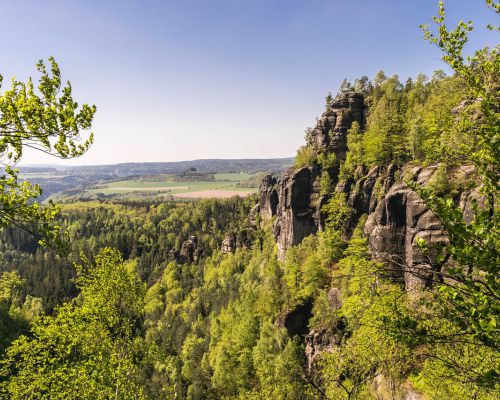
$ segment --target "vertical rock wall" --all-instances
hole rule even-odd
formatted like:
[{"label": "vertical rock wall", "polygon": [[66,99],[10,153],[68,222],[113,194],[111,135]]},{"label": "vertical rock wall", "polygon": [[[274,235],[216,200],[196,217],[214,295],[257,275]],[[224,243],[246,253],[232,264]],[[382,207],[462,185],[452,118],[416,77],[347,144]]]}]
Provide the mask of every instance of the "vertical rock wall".
[{"label": "vertical rock wall", "polygon": [[[448,239],[441,223],[413,190],[396,178],[397,174],[402,175],[403,171],[395,165],[373,167],[367,172],[360,169],[355,174],[362,177],[354,182],[338,182],[337,175],[331,177],[337,192],[344,192],[352,209],[351,223],[354,227],[362,214],[368,215],[364,231],[374,258],[384,262],[392,277],[402,282],[409,291],[417,285],[432,285],[435,270],[441,268],[436,259],[436,250],[448,243]],[[270,175],[266,176],[261,185],[260,214],[262,220],[274,219],[274,233],[278,247],[278,257],[283,261],[287,249],[298,244],[307,236],[322,228],[321,208],[328,198],[321,197],[319,179],[322,170],[316,164],[289,171],[278,179]],[[345,159],[347,148],[347,133],[354,120],[364,127],[366,122],[364,100],[361,94],[349,93],[337,97],[307,136],[307,145],[316,153],[335,154],[338,160]],[[419,184],[427,184],[436,171],[437,166],[406,168]],[[481,204],[482,200],[477,190],[461,194],[460,202],[465,214],[469,213],[473,198]],[[428,254],[423,255],[418,245],[419,239],[423,239],[431,245]],[[474,172],[464,165],[460,170],[467,175]]]},{"label": "vertical rock wall", "polygon": [[[352,211],[350,223],[353,229],[363,215],[368,215],[364,229],[373,258],[382,262],[388,275],[402,284],[409,293],[415,288],[432,285],[441,265],[436,256],[439,248],[448,244],[448,237],[440,221],[413,190],[405,184],[399,176],[412,176],[416,182],[426,185],[432,178],[438,166],[401,168],[395,165],[373,167],[368,172],[361,167],[356,170],[357,181],[338,182],[338,170],[333,174],[328,171],[336,192],[344,193]],[[322,172],[317,164],[288,171],[278,179],[270,175],[265,177],[260,187],[261,201],[252,211],[259,213],[262,221],[273,219],[274,234],[278,248],[278,258],[283,261],[287,249],[298,244],[306,237],[322,228],[321,208],[328,198],[321,196],[319,178]],[[335,154],[337,160],[344,160],[347,152],[347,133],[353,122],[357,121],[363,130],[366,122],[364,101],[361,95],[352,93],[337,97],[306,137],[307,146],[317,154]],[[338,325],[311,332],[305,336],[306,354],[309,372],[313,370],[316,357],[323,352],[330,351],[338,345],[344,328],[340,320]],[[291,334],[303,335],[307,326],[307,313],[299,307],[286,316],[284,325]],[[477,189],[462,192],[458,200],[465,216],[469,220],[474,201],[484,207],[484,200]],[[340,307],[340,293],[333,287],[328,294],[332,309]],[[418,245],[419,239],[424,239],[430,250],[424,255]],[[465,175],[461,178],[469,180],[473,170],[464,165],[460,169]],[[406,399],[415,398],[412,392],[408,392]]]},{"label": "vertical rock wall", "polygon": [[[289,171],[278,180],[270,175],[265,177],[260,188],[261,197],[260,202],[260,217],[265,221],[275,217],[274,226],[274,232],[278,246],[278,258],[283,259],[288,248],[299,243],[307,236],[318,231],[321,227],[321,219],[320,210],[326,199],[320,197],[320,188],[319,177],[321,172],[318,166],[312,165]],[[364,100],[363,96],[357,93],[349,93],[337,97],[331,104],[329,108],[318,120],[316,125],[309,133],[307,137],[307,145],[314,150],[316,154],[322,153],[335,154],[338,160],[344,160],[347,150],[347,132],[355,120],[364,128],[366,120]]]}]

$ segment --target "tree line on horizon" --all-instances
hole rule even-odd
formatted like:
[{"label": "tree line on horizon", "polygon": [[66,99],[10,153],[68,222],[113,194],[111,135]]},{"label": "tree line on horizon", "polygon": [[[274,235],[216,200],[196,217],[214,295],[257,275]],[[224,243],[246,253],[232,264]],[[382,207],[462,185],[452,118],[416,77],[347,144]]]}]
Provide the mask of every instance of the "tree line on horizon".
[{"label": "tree line on horizon", "polygon": [[[0,95],[0,154],[6,170],[0,181],[0,398],[10,399],[337,399],[402,398],[411,392],[423,399],[492,400],[500,397],[500,310],[498,189],[500,165],[500,57],[499,48],[480,49],[468,58],[463,53],[473,24],[460,22],[454,30],[447,27],[444,4],[440,2],[434,30],[424,25],[424,37],[439,48],[455,75],[446,76],[438,71],[430,80],[422,75],[403,83],[380,72],[372,81],[362,78],[340,90],[363,92],[369,108],[366,130],[353,123],[348,136],[348,153],[344,162],[302,147],[297,154],[296,166],[315,164],[322,166],[321,191],[330,198],[324,208],[325,228],[288,250],[284,261],[279,261],[271,225],[249,216],[255,198],[191,202],[81,202],[43,206],[37,202],[41,188],[19,179],[14,166],[27,146],[65,158],[76,157],[88,150],[94,137],[88,134],[96,108],[73,101],[70,84],[63,85],[58,64],[52,59],[37,66],[41,76],[38,84],[13,81],[11,88]],[[364,167],[439,164],[434,180],[424,187],[400,175],[399,182],[409,185],[438,217],[448,232],[449,244],[438,251],[442,267],[432,287],[411,295],[384,271],[384,264],[372,258],[363,230],[365,215],[352,230],[348,223],[352,209],[344,195],[333,191],[328,170],[334,164],[340,168],[339,178],[355,183]],[[332,345],[308,368],[303,331],[323,333]],[[478,186],[485,202],[473,205],[471,221],[466,221],[457,203],[457,193]],[[202,257],[183,261],[173,256],[191,235],[195,235]],[[283,322],[294,310],[311,309],[307,324],[297,331]],[[449,172],[453,166],[473,165],[475,181],[457,181]],[[220,243],[230,233],[240,245],[233,253],[221,252]],[[500,3],[489,0],[485,4],[498,16]],[[428,243],[420,241],[421,252],[429,251]]]}]

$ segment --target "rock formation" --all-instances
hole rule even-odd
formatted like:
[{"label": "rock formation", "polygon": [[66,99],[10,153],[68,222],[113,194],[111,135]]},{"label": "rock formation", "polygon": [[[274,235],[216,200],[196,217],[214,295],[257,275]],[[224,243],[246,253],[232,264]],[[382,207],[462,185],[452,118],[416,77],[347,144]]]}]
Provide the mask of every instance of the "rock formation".
[{"label": "rock formation", "polygon": [[231,234],[226,235],[221,245],[221,252],[225,254],[234,253],[236,250],[236,239],[235,235],[231,233]]},{"label": "rock formation", "polygon": [[[321,228],[321,215],[320,210],[326,199],[320,197],[320,186],[319,179],[321,171],[318,166],[313,165],[290,171],[282,176],[279,180],[270,175],[266,176],[261,184],[260,215],[263,221],[276,217],[274,224],[274,232],[278,246],[278,259],[283,259],[288,248],[301,242],[305,237]],[[347,132],[354,121],[358,122],[362,128],[365,124],[365,108],[363,96],[356,93],[349,93],[337,97],[331,104],[329,108],[317,122],[316,126],[307,134],[307,145],[317,153],[332,153],[336,155],[337,160],[344,160],[347,149]]]},{"label": "rock formation", "polygon": [[[401,176],[411,176],[414,181],[424,185],[428,184],[439,166],[409,167],[404,170],[395,165],[373,167],[367,171],[360,167],[355,171],[356,180],[346,182],[338,180],[338,171],[328,172],[336,192],[344,193],[352,211],[350,223],[351,229],[356,226],[362,215],[367,215],[364,231],[373,257],[383,263],[388,274],[410,291],[417,286],[431,286],[441,266],[436,255],[440,248],[448,244],[448,237],[440,221],[425,204],[416,192],[405,184]],[[322,171],[319,165],[314,164],[288,171],[278,179],[268,174],[260,186],[260,202],[253,208],[253,214],[258,212],[262,222],[273,219],[273,231],[278,248],[278,258],[283,261],[287,249],[300,243],[305,237],[322,229],[323,224],[321,210],[328,198],[321,195],[319,180]],[[307,146],[317,154],[335,154],[337,160],[345,159],[347,148],[347,131],[355,120],[363,128],[365,124],[365,109],[362,95],[351,93],[337,97],[318,121],[316,126],[307,135]],[[313,367],[314,361],[318,355],[335,347],[342,336],[342,320],[335,326],[326,327],[322,330],[306,332],[310,304],[306,301],[283,315],[278,323],[287,329],[290,333],[304,336],[309,370]],[[484,207],[484,200],[477,189],[462,191],[458,200],[467,220],[474,203]],[[340,308],[340,293],[329,293],[332,308]],[[428,251],[424,255],[418,244],[420,238],[428,244]],[[469,175],[466,179],[470,180],[471,169],[466,166],[461,168],[462,174]],[[257,217],[252,215],[252,221],[257,221]]]},{"label": "rock formation", "polygon": [[178,255],[178,261],[185,263],[190,263],[196,261],[201,253],[197,249],[197,245],[198,241],[196,236],[190,236],[189,239],[182,244],[180,251]]},{"label": "rock formation", "polygon": [[[349,227],[352,231],[360,221],[362,216],[366,216],[364,231],[373,258],[380,261],[386,274],[412,294],[417,287],[428,287],[441,277],[440,271],[444,262],[437,255],[449,242],[447,234],[442,224],[416,192],[406,183],[408,179],[422,185],[431,187],[433,182],[438,181],[438,165],[422,167],[390,165],[375,166],[369,170],[359,166],[350,181],[339,181],[339,167],[329,167],[330,187],[335,187],[335,192],[344,194],[351,209]],[[260,201],[251,212],[251,221],[256,224],[258,213],[262,222],[273,220],[273,231],[278,249],[278,259],[283,260],[289,248],[300,243],[304,238],[321,230],[325,224],[321,209],[328,200],[328,195],[322,195],[320,182],[323,178],[321,161],[316,161],[311,164],[290,170],[278,178],[267,174],[260,187]],[[365,108],[363,96],[355,93],[347,93],[337,97],[317,122],[316,126],[307,132],[306,141],[308,150],[315,156],[334,154],[337,161],[345,160],[347,152],[347,142],[348,130],[355,121],[363,130],[366,124]],[[312,305],[310,298],[292,308],[284,311],[276,321],[277,325],[286,329],[291,336],[296,335],[303,337],[309,373],[314,374],[314,362],[321,353],[331,351],[340,344],[345,334],[345,321],[340,318],[332,323],[316,326],[315,330],[307,331]],[[462,210],[466,222],[470,222],[474,205],[485,208],[485,201],[477,187],[475,189],[455,191],[455,200]],[[470,182],[475,170],[469,166],[461,166],[458,171],[446,171],[459,176],[459,181]],[[338,288],[332,287],[328,294],[330,306],[334,311],[341,307],[341,294]],[[417,394],[408,389],[403,397],[408,400],[419,399]],[[384,390],[382,382],[374,381],[374,390]],[[425,253],[419,245],[421,239],[427,244]],[[316,160],[325,159],[317,156]]]},{"label": "rock formation", "polygon": [[354,121],[357,121],[363,130],[366,122],[366,108],[364,104],[364,99],[361,94],[352,92],[345,94],[339,96],[333,100],[328,109],[317,122],[316,126],[310,131],[306,139],[308,147],[314,148],[318,151],[322,151],[330,153],[335,153],[338,159],[344,159],[347,151],[347,132]]},{"label": "rock formation", "polygon": [[271,175],[273,174],[269,174],[264,177],[259,189],[261,196],[261,201],[257,206],[261,217],[265,220],[269,219],[275,215],[276,213],[278,202],[278,195],[275,186],[277,182],[276,178]]},{"label": "rock formation", "polygon": [[[405,173],[395,165],[373,167],[368,172],[359,167],[355,174],[359,178],[352,182],[339,182],[337,174],[329,174],[336,191],[345,193],[349,204],[352,208],[351,224],[352,229],[363,214],[368,216],[364,230],[373,256],[384,263],[393,278],[404,283],[408,291],[417,285],[431,285],[434,273],[440,267],[436,260],[436,252],[449,241],[441,223],[415,192],[395,176]],[[305,237],[322,229],[321,208],[328,198],[320,195],[319,179],[321,172],[319,165],[311,165],[289,171],[278,179],[270,175],[265,177],[260,188],[261,197],[259,205],[261,219],[265,221],[274,217],[273,229],[278,248],[278,257],[283,261],[287,249],[300,243]],[[339,161],[344,159],[347,151],[347,131],[355,120],[363,127],[365,123],[363,96],[353,93],[348,93],[336,98],[307,136],[307,145],[317,153],[334,153]],[[408,171],[415,181],[424,185],[428,183],[438,166],[414,167]],[[462,193],[460,203],[465,214],[469,213],[474,199],[480,205],[484,203],[477,189]],[[418,245],[419,239],[423,239],[430,244],[429,251],[425,256]],[[471,175],[472,171],[464,167],[462,173]]]},{"label": "rock formation", "polygon": [[[370,213],[366,222],[364,232],[368,239],[372,255],[386,264],[390,273],[394,278],[402,281],[409,291],[417,285],[430,285],[433,280],[433,271],[439,267],[435,256],[438,248],[448,243],[447,236],[440,221],[425,204],[421,198],[416,193],[403,183],[393,184],[378,203],[375,209]],[[416,180],[424,184],[428,181],[435,169],[435,167],[418,169]],[[417,243],[418,239],[423,239],[435,249],[424,256]]]},{"label": "rock formation", "polygon": [[[324,352],[328,352],[333,350],[333,348],[341,343],[344,333],[345,325],[344,320],[340,319],[332,326],[324,327],[322,329],[310,331],[305,338],[305,353],[309,372],[311,372],[313,368],[315,359]],[[338,288],[332,287],[328,293],[328,299],[330,307],[334,310],[340,309],[342,305],[340,291]]]},{"label": "rock formation", "polygon": [[276,218],[273,229],[277,241],[278,249],[278,258],[283,259],[285,255],[286,249],[301,242],[305,237],[317,231],[320,224],[319,217],[320,206],[319,195],[318,172],[316,167],[304,167],[283,177],[276,185],[273,189],[278,193],[278,204],[275,212]]}]

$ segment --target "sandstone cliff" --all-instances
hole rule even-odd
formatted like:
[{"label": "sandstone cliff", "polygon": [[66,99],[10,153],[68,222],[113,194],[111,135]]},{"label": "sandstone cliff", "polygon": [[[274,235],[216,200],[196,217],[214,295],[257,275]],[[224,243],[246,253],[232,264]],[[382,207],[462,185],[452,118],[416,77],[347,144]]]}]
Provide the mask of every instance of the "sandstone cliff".
[{"label": "sandstone cliff", "polygon": [[[433,272],[440,267],[432,251],[424,256],[417,244],[419,238],[426,240],[434,249],[446,244],[448,240],[440,222],[415,192],[406,185],[401,177],[404,175],[421,184],[427,184],[437,170],[437,166],[421,167],[401,167],[390,165],[374,167],[368,171],[359,168],[355,175],[362,177],[354,182],[339,182],[337,171],[330,175],[335,191],[345,193],[352,210],[351,224],[354,228],[363,213],[368,216],[364,230],[373,256],[386,264],[394,279],[401,281],[409,291],[416,285],[431,285]],[[269,175],[264,178],[260,187],[260,201],[255,210],[264,221],[274,218],[273,229],[278,248],[278,257],[283,261],[287,249],[300,243],[305,237],[322,229],[323,222],[321,208],[327,200],[327,196],[321,196],[319,180],[322,168],[317,165],[310,165],[288,171],[279,178]],[[307,145],[317,153],[335,154],[338,161],[346,157],[348,131],[354,121],[365,127],[365,107],[363,97],[355,92],[338,96],[308,134]],[[460,193],[460,204],[466,216],[470,211],[472,199],[480,200],[477,190]],[[462,173],[470,175],[473,171],[465,167]]]},{"label": "sandstone cliff", "polygon": [[[360,166],[355,174],[359,179],[349,182],[339,181],[338,169],[329,174],[334,191],[344,193],[352,210],[350,224],[353,229],[363,214],[367,216],[364,231],[373,257],[385,263],[385,269],[395,281],[399,282],[409,291],[418,286],[430,286],[441,266],[436,256],[439,247],[448,243],[447,235],[440,221],[424,203],[420,197],[405,182],[411,180],[427,186],[438,169],[437,165],[424,167],[387,165],[374,167],[367,171]],[[321,208],[328,199],[326,195],[321,195],[320,186],[321,166],[315,164],[293,169],[279,177],[267,175],[260,186],[260,200],[253,210],[253,215],[259,213],[262,221],[273,220],[273,231],[278,248],[278,258],[284,260],[287,249],[298,244],[306,237],[322,229],[324,223]],[[317,154],[335,154],[337,160],[344,160],[346,156],[348,131],[354,121],[358,122],[363,129],[365,125],[365,108],[363,96],[352,93],[340,96],[332,102],[331,107],[323,114],[307,137],[307,146]],[[342,326],[333,326],[323,331],[312,331],[305,335],[306,354],[309,370],[313,367],[315,358],[324,351],[329,351],[336,346],[341,335]],[[284,316],[281,324],[294,334],[307,332],[307,316],[310,311],[305,303]],[[474,199],[481,206],[482,200],[477,189],[469,189],[455,195],[466,217],[470,214]],[[333,309],[340,307],[340,296],[333,287],[328,296]],[[429,252],[424,255],[418,245],[419,239],[424,239],[429,245]],[[463,166],[460,172],[469,182],[473,169]]]},{"label": "sandstone cliff", "polygon": [[[322,227],[321,208],[326,199],[320,195],[320,186],[319,179],[321,171],[317,165],[312,165],[289,171],[278,179],[270,175],[265,177],[260,187],[260,215],[264,221],[275,217],[274,232],[278,247],[278,258],[283,259],[288,248],[299,243],[307,236],[318,231]],[[337,160],[345,159],[347,148],[347,132],[355,120],[363,128],[366,120],[365,113],[366,109],[363,96],[357,93],[349,93],[338,97],[332,102],[329,108],[321,117],[314,128],[307,135],[307,146],[311,148],[317,153],[335,154]],[[331,175],[336,185],[338,170]]]}]

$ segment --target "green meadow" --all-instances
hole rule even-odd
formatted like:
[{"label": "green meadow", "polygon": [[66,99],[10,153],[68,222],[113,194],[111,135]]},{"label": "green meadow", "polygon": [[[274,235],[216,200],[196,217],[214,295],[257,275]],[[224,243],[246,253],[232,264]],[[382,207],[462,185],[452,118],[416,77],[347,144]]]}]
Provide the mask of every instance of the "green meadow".
[{"label": "green meadow", "polygon": [[247,173],[226,173],[215,175],[215,181],[207,181],[195,182],[191,181],[169,182],[146,182],[138,179],[100,183],[87,190],[88,193],[119,194],[145,192],[159,192],[160,195],[184,195],[181,197],[190,197],[185,194],[194,193],[196,197],[226,197],[233,194],[247,195],[256,192],[257,188],[250,188],[241,186],[241,182],[248,179],[251,175]]}]

